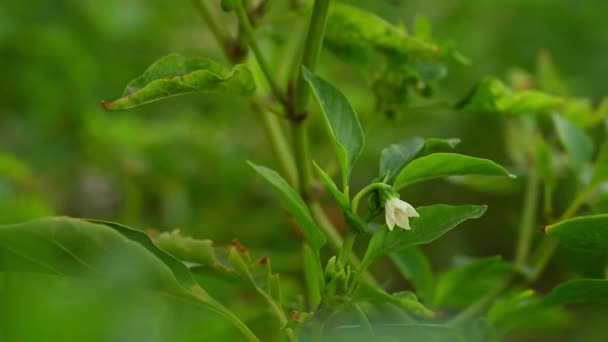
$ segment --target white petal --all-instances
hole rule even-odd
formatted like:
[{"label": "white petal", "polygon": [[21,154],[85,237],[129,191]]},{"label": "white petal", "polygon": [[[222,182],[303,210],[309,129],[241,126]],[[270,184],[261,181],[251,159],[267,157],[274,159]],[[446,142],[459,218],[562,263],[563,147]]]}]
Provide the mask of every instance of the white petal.
[{"label": "white petal", "polygon": [[396,210],[395,213],[395,220],[397,225],[405,229],[412,229],[409,225],[409,220],[408,216],[404,210]]},{"label": "white petal", "polygon": [[393,208],[391,208],[387,205],[386,204],[385,211],[385,217],[388,228],[392,231],[395,225],[395,218]]},{"label": "white petal", "polygon": [[410,206],[408,203],[401,200],[395,197],[394,197],[389,200],[389,201],[396,209],[401,210],[405,210]]},{"label": "white petal", "polygon": [[413,206],[412,206],[408,204],[408,208],[406,210],[406,214],[410,217],[419,217],[419,215]]}]

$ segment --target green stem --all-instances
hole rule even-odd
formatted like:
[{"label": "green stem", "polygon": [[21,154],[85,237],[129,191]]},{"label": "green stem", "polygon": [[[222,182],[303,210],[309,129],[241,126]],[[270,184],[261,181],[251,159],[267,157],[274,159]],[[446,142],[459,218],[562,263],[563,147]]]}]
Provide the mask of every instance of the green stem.
[{"label": "green stem", "polygon": [[256,103],[252,103],[253,111],[257,114],[260,121],[261,121],[266,134],[270,142],[273,153],[277,160],[282,173],[290,184],[294,187],[297,183],[297,171],[293,157],[290,152],[289,145],[278,120],[277,117],[269,113]]},{"label": "green stem", "polygon": [[210,1],[204,0],[191,0],[192,5],[206,23],[218,45],[222,48],[226,56],[229,56],[228,45],[228,36],[223,30],[220,25],[216,20],[212,10],[209,6]]},{"label": "green stem", "polygon": [[235,9],[245,40],[253,52],[260,68],[270,86],[273,93],[277,100],[282,104],[286,104],[286,98],[278,84],[273,77],[273,73],[265,59],[255,37],[250,20],[242,0],[235,0]]},{"label": "green stem", "polygon": [[354,197],[352,201],[351,208],[352,213],[356,215],[357,215],[360,201],[363,197],[373,191],[382,189],[386,189],[388,190],[393,188],[389,185],[384,183],[371,183],[358,192]]},{"label": "green stem", "polygon": [[525,197],[524,197],[521,221],[518,241],[515,253],[515,263],[517,267],[524,267],[529,253],[535,224],[535,219],[538,205],[539,195],[539,188],[540,178],[536,168],[533,164],[529,172],[527,182]]}]

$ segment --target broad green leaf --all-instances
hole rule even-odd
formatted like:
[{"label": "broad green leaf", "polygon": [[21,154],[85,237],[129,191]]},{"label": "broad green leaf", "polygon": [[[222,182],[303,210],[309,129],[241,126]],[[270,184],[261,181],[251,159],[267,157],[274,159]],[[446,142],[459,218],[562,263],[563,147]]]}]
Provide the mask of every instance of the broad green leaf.
[{"label": "broad green leaf", "polygon": [[182,286],[186,288],[192,288],[195,284],[191,274],[185,265],[174,257],[158,247],[150,238],[150,237],[143,232],[117,223],[106,221],[89,219],[88,221],[97,224],[103,225],[110,227],[129,239],[138,243],[145,248],[151,253],[153,254],[172,270],[173,273]]},{"label": "broad green leaf", "polygon": [[414,183],[426,180],[443,177],[461,175],[510,176],[509,172],[499,165],[487,159],[477,158],[459,154],[451,153],[435,153],[413,160],[401,170],[394,183],[394,188],[397,190]]},{"label": "broad green leaf", "polygon": [[576,279],[561,284],[555,287],[540,301],[539,305],[546,306],[552,306],[589,301],[608,300],[608,280],[604,279]]},{"label": "broad green leaf", "polygon": [[180,285],[169,267],[144,247],[124,236],[115,229],[83,220],[68,218],[46,218],[18,224],[0,226],[0,270],[7,271],[42,273],[59,276],[96,278],[108,281],[119,281],[126,286],[143,287],[182,296],[187,292]]},{"label": "broad green leaf", "polygon": [[411,230],[405,230],[398,228],[391,231],[385,226],[376,231],[370,241],[362,262],[361,269],[365,269],[379,257],[394,252],[407,248],[411,246],[429,243],[440,237],[444,234],[464,221],[482,216],[487,208],[485,205],[462,205],[458,206],[440,205],[434,205],[432,206],[420,207],[416,209],[420,217],[410,219]]},{"label": "broad green leaf", "polygon": [[545,233],[558,239],[560,243],[568,247],[576,249],[604,251],[608,251],[608,214],[578,217],[564,221],[545,227]]},{"label": "broad green leaf", "polygon": [[413,137],[404,140],[397,144],[390,145],[382,150],[380,160],[380,177],[384,177],[388,175],[390,179],[394,179],[402,168],[409,162],[417,156],[424,154],[428,154],[434,151],[450,149],[454,148],[460,141],[459,139],[446,139],[432,138],[426,139],[419,137]]},{"label": "broad green leaf", "polygon": [[376,303],[391,303],[407,311],[423,317],[433,317],[434,313],[419,302],[415,295],[412,293],[407,293],[389,294],[377,286],[362,281],[358,286],[354,298],[355,301],[368,301]]},{"label": "broad green leaf", "polygon": [[188,57],[175,54],[171,54],[160,59],[154,63],[139,77],[130,82],[123,93],[123,97],[112,102],[101,101],[103,108],[109,111],[124,110],[164,99],[168,97],[197,92],[227,92],[232,94],[245,95],[250,94],[256,89],[250,72],[244,65],[238,65],[230,70],[217,63],[203,57]]},{"label": "broad green leaf", "polygon": [[607,181],[608,181],[608,143],[606,141],[600,149],[599,153],[594,164],[594,168],[592,178],[589,186],[595,186]]},{"label": "broad green leaf", "polygon": [[321,108],[331,136],[342,171],[343,184],[346,186],[355,161],[362,152],[364,145],[364,133],[358,118],[346,97],[336,88],[328,82],[312,73],[304,68],[303,73],[304,78],[310,85]]},{"label": "broad green leaf", "polygon": [[533,90],[528,90],[515,92],[498,79],[494,77],[486,77],[477,84],[464,100],[457,105],[458,108],[466,112],[494,112],[504,114],[514,114],[541,113],[557,109],[565,102],[562,98]]},{"label": "broad green leaf", "polygon": [[315,223],[310,212],[306,204],[300,196],[277,172],[262,166],[257,165],[251,162],[247,163],[265,179],[269,182],[272,187],[278,192],[282,199],[282,203],[293,216],[296,221],[300,226],[308,242],[314,250],[318,251],[326,242],[325,236],[319,229]]},{"label": "broad green leaf", "polygon": [[390,257],[393,262],[404,278],[410,281],[415,289],[418,296],[428,303],[432,299],[434,287],[434,280],[432,268],[428,259],[421,249],[416,246],[413,246],[408,248],[391,253]]},{"label": "broad green leaf", "polygon": [[515,271],[514,265],[502,260],[499,256],[476,259],[460,267],[451,269],[441,275],[435,288],[435,292],[434,303],[436,307],[447,308],[462,308],[476,301],[493,288],[497,286],[503,281],[505,276]]},{"label": "broad green leaf", "polygon": [[553,115],[553,120],[557,134],[562,144],[570,157],[574,167],[579,168],[583,165],[582,164],[590,159],[593,151],[593,143],[591,139],[588,135],[566,119],[558,115]]}]

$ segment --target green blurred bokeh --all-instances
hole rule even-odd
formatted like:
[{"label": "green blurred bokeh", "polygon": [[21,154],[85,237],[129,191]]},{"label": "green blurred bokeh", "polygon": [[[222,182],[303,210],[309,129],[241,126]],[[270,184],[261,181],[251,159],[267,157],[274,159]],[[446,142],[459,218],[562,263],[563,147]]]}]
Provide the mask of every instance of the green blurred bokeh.
[{"label": "green blurred bokeh", "polygon": [[[79,1],[71,0],[45,1],[27,0],[0,2],[0,224],[19,222],[42,216],[64,215],[112,220],[143,229],[167,230],[180,229],[185,234],[214,240],[220,246],[237,237],[257,256],[269,255],[291,294],[300,290],[298,241],[273,194],[245,164],[246,159],[277,168],[262,130],[245,99],[222,96],[191,95],[149,105],[127,112],[105,113],[99,105],[100,100],[118,98],[125,84],[158,58],[172,52],[207,56],[225,62],[211,35],[188,1],[135,0]],[[608,28],[605,24],[608,2],[557,0],[399,0],[369,1],[347,1],[396,23],[411,24],[418,13],[429,19],[437,36],[451,39],[472,62],[471,66],[452,66],[439,97],[454,101],[464,96],[475,82],[488,73],[503,77],[511,66],[533,71],[539,51],[546,49],[576,94],[597,100],[607,93],[604,86],[608,68]],[[82,340],[90,332],[96,341],[179,340],[175,332],[182,331],[184,340],[208,335],[196,331],[211,324],[193,323],[189,313],[171,314],[171,304],[135,296],[126,301],[110,296],[108,290],[98,289],[94,299],[79,285],[51,279],[10,274],[0,276],[0,321],[0,340],[46,340],[22,326],[32,324],[60,340]],[[353,174],[355,190],[376,176],[378,155],[383,146],[409,136],[462,138],[458,152],[492,159],[509,166],[501,122],[491,117],[467,117],[452,111],[403,111],[392,121],[375,112],[370,88],[361,73],[324,52],[320,72],[341,87],[358,110],[367,136],[367,147]],[[490,206],[486,216],[451,233],[427,249],[436,268],[444,269],[456,254],[475,256],[501,254],[510,258],[520,211],[521,191],[492,195],[439,181],[416,185],[401,195],[416,206],[434,203],[486,203]],[[584,268],[586,257],[561,250],[549,276],[551,282],[573,275],[597,275],[597,269]],[[248,298],[236,296],[221,281],[209,280],[209,290],[250,320],[256,319]],[[312,120],[313,157],[323,165],[335,166],[327,138],[317,119]],[[48,314],[57,322],[89,322],[69,334],[60,327],[44,324]],[[586,324],[577,335],[591,341],[601,335],[602,329]],[[331,217],[340,223],[340,208],[328,201],[326,208]],[[564,340],[572,339],[572,327],[560,336]],[[589,309],[590,317],[608,313]],[[108,331],[124,331],[120,337],[108,335]],[[232,26],[227,14],[220,20]],[[118,321],[129,321],[128,329]],[[391,270],[387,264],[377,268]]]}]

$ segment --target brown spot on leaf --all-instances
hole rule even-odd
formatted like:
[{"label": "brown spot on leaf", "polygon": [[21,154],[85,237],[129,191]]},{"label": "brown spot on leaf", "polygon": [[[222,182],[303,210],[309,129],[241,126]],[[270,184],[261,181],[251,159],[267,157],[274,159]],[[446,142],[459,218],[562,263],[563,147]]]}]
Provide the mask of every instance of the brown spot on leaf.
[{"label": "brown spot on leaf", "polygon": [[264,257],[260,258],[258,262],[259,262],[259,263],[264,265],[268,263],[269,257],[267,256],[262,256]]},{"label": "brown spot on leaf", "polygon": [[101,107],[105,110],[107,110],[111,103],[104,100],[102,100],[101,103]]},{"label": "brown spot on leaf", "polygon": [[292,311],[290,314],[292,321],[294,321],[296,323],[300,323],[300,312],[298,311]]},{"label": "brown spot on leaf", "polygon": [[231,245],[235,247],[241,254],[243,254],[247,253],[247,250],[243,244],[237,239],[233,239],[231,242]]},{"label": "brown spot on leaf", "polygon": [[544,233],[546,233],[547,225],[543,225],[539,227],[539,230]]}]

